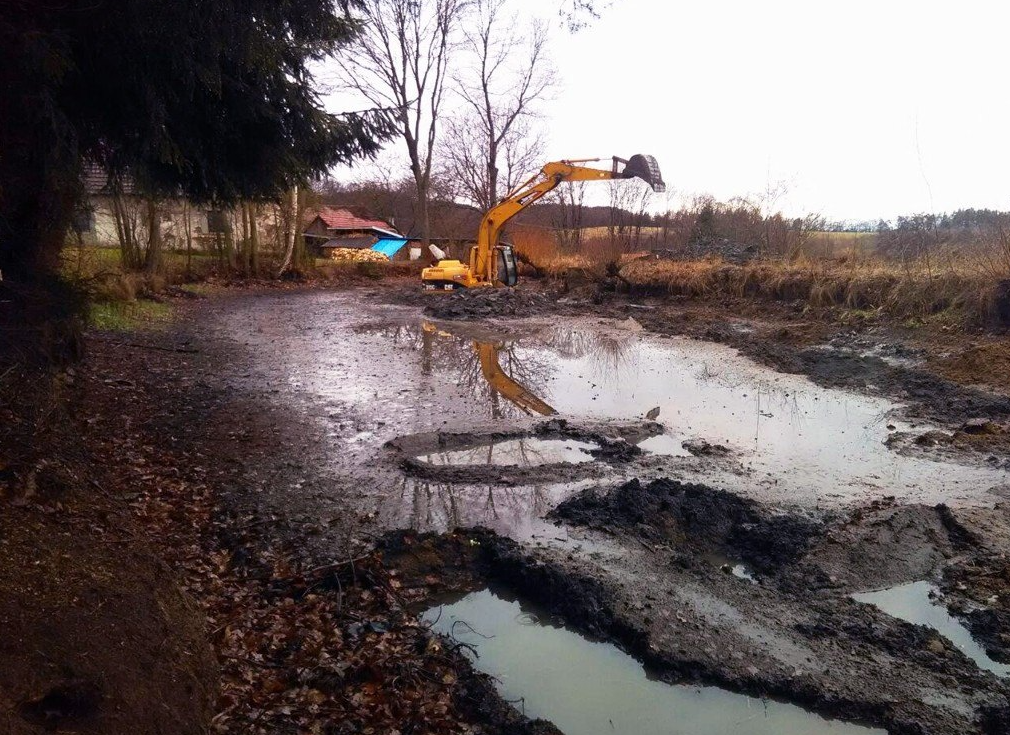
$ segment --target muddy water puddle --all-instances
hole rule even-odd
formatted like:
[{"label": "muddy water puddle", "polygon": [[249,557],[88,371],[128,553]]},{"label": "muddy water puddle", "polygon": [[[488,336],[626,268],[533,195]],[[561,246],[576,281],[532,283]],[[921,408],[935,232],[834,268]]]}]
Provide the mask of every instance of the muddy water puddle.
[{"label": "muddy water puddle", "polygon": [[981,668],[1003,677],[1010,675],[1010,665],[999,663],[990,658],[983,647],[976,642],[966,627],[947,611],[945,606],[935,599],[936,587],[927,581],[916,581],[876,591],[859,593],[852,596],[856,601],[874,605],[887,614],[905,621],[931,628],[945,638]]},{"label": "muddy water puddle", "polygon": [[394,527],[409,528],[419,531],[443,531],[454,528],[483,526],[517,539],[529,539],[538,534],[550,536],[556,535],[555,527],[541,519],[554,507],[572,494],[590,485],[591,481],[575,483],[547,483],[536,485],[505,486],[493,484],[475,485],[435,482],[405,476],[397,485],[383,493],[379,501],[378,511],[386,523]]},{"label": "muddy water puddle", "polygon": [[683,440],[669,434],[663,433],[648,438],[638,442],[637,446],[644,451],[653,454],[674,457],[689,457],[693,455],[683,446]]},{"label": "muddy water puddle", "polygon": [[893,430],[913,428],[897,417],[900,406],[888,400],[817,386],[802,376],[778,373],[757,364],[725,346],[683,338],[660,339],[625,327],[624,323],[603,323],[596,327],[572,320],[549,327],[530,325],[524,336],[498,340],[460,335],[460,325],[385,328],[374,332],[400,346],[413,345],[420,377],[428,371],[470,396],[466,405],[492,419],[558,414],[587,420],[630,420],[655,415],[666,431],[639,443],[643,451],[676,459],[689,456],[683,442],[700,440],[727,447],[741,470],[711,478],[728,489],[773,500],[810,504],[844,503],[888,494],[910,501],[949,503],[978,496],[1008,480],[1006,471],[923,457],[899,455],[883,444]]},{"label": "muddy water puddle", "polygon": [[462,466],[485,465],[532,467],[550,464],[580,464],[594,461],[591,450],[598,449],[598,445],[571,439],[542,439],[534,437],[526,437],[482,444],[464,449],[418,455],[418,460],[434,466]]},{"label": "muddy water puddle", "polygon": [[530,717],[547,719],[568,735],[612,735],[616,732],[632,735],[819,735],[823,733],[866,735],[885,731],[826,719],[790,704],[741,695],[712,686],[672,685],[650,677],[641,664],[612,644],[594,641],[555,623],[535,607],[509,599],[499,592],[485,589],[425,612],[422,617],[438,632],[472,647],[474,667],[496,678],[501,695]]},{"label": "muddy water puddle", "polygon": [[[383,443],[402,435],[435,430],[468,431],[477,426],[556,415],[587,420],[640,419],[655,409],[666,433],[640,442],[655,473],[716,486],[761,500],[813,506],[840,506],[893,494],[901,502],[964,504],[991,501],[988,490],[1008,483],[1007,471],[896,453],[883,445],[891,430],[913,429],[896,415],[901,407],[891,401],[818,386],[801,376],[778,373],[755,363],[726,346],[683,338],[658,338],[635,328],[634,323],[559,317],[550,321],[511,321],[505,330],[486,322],[432,324],[420,317],[416,309],[372,304],[355,293],[312,293],[257,300],[221,317],[220,328],[248,347],[257,359],[247,378],[233,380],[316,412],[329,427],[333,461],[344,472],[351,465],[368,474]],[[733,467],[692,461],[682,443],[699,440],[728,447]],[[627,471],[646,478],[639,465]]]}]

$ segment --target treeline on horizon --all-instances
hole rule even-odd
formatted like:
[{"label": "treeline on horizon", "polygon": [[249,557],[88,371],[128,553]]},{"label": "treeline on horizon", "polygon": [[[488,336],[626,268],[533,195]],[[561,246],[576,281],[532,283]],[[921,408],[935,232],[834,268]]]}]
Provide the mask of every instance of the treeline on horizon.
[{"label": "treeline on horizon", "polygon": [[[649,197],[639,192],[631,197],[614,186],[610,204],[592,205],[583,203],[584,193],[563,187],[549,198],[526,210],[516,219],[523,224],[559,230],[603,228],[620,233],[659,229],[666,232],[693,228],[699,220],[714,220],[719,235],[731,239],[770,224],[777,228],[819,232],[876,234],[883,250],[913,236],[960,243],[996,237],[1010,228],[1010,212],[985,208],[966,208],[947,213],[930,214],[922,213],[900,216],[890,220],[830,220],[816,215],[789,217],[771,208],[769,203],[740,197],[722,203],[711,196],[699,196],[675,209],[655,212]],[[327,180],[317,190],[321,203],[358,207],[392,222],[405,234],[411,234],[414,192],[409,182],[375,182],[343,183]],[[451,238],[472,237],[483,213],[475,207],[457,202],[450,187],[434,185],[432,209],[433,234]]]}]

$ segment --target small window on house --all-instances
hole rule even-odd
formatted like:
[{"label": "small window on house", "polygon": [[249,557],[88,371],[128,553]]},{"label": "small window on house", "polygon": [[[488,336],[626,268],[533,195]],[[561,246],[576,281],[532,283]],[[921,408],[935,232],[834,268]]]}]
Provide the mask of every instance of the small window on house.
[{"label": "small window on house", "polygon": [[82,234],[94,232],[94,213],[92,209],[88,208],[84,208],[75,212],[72,223],[72,227],[75,233]]},{"label": "small window on house", "polygon": [[221,210],[208,210],[207,215],[208,233],[214,234],[219,233],[227,233],[230,229],[227,214]]}]

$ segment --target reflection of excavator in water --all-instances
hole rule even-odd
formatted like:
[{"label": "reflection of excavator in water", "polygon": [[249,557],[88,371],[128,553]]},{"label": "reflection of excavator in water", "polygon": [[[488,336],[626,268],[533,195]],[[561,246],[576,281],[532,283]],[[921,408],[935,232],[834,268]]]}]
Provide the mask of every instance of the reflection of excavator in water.
[{"label": "reflection of excavator in water", "polygon": [[[500,347],[499,343],[474,340],[473,347],[479,361],[482,375],[489,385],[499,394],[528,414],[552,415],[557,414],[556,410],[506,373],[501,366],[498,358]],[[421,323],[423,331],[446,337],[453,337],[450,333],[441,330],[431,323],[426,321]]]},{"label": "reflection of excavator in water", "polygon": [[666,191],[655,157],[638,153],[626,160],[614,157],[611,169],[599,169],[577,165],[602,160],[591,159],[547,163],[539,173],[511,192],[498,204],[485,213],[479,228],[476,245],[470,248],[469,263],[446,258],[446,254],[434,245],[429,246],[439,263],[422,271],[422,283],[425,290],[451,291],[457,288],[469,288],[499,285],[514,286],[518,279],[515,255],[511,245],[498,243],[498,237],[505,223],[525,208],[537,201],[563,182],[588,181],[641,178],[657,192]]},{"label": "reflection of excavator in water", "polygon": [[484,378],[500,394],[528,414],[552,415],[558,413],[553,407],[546,403],[508,375],[501,367],[498,360],[498,347],[495,343],[474,341],[474,348],[477,353]]}]

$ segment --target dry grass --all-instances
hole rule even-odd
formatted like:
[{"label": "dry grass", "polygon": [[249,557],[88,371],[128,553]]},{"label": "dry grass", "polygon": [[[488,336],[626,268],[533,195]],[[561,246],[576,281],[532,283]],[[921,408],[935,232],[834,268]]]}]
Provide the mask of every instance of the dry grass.
[{"label": "dry grass", "polygon": [[874,255],[874,234],[818,233],[824,236],[826,256],[801,258],[790,262],[779,260],[759,260],[744,264],[735,264],[716,259],[686,261],[650,259],[647,253],[630,253],[630,244],[603,238],[589,239],[576,248],[566,248],[559,244],[553,232],[544,228],[522,227],[513,232],[514,245],[520,258],[548,277],[562,277],[572,271],[586,272],[601,277],[618,273],[625,286],[636,293],[679,296],[698,299],[733,298],[804,303],[815,308],[841,308],[869,315],[880,314],[903,320],[947,319],[964,324],[989,324],[1006,322],[1010,311],[1010,271],[993,268],[992,258],[961,255],[937,265],[938,259],[898,263]]},{"label": "dry grass", "polygon": [[762,261],[739,265],[716,260],[670,261],[639,259],[621,268],[620,276],[635,292],[677,295],[695,298],[731,297],[793,302],[800,301],[814,307],[839,307],[863,311],[876,311],[899,319],[927,319],[943,315],[959,320],[977,323],[996,321],[1000,282],[974,263],[966,262],[943,269],[929,269],[924,264],[900,265],[875,259],[847,262],[843,260],[806,261],[794,263]]},{"label": "dry grass", "polygon": [[513,244],[519,259],[533,266],[543,274],[554,277],[561,276],[571,270],[585,270],[602,275],[618,267],[628,258],[628,244],[605,237],[596,237],[585,239],[577,246],[565,247],[560,244],[551,230],[529,226],[517,227],[513,232]]}]

